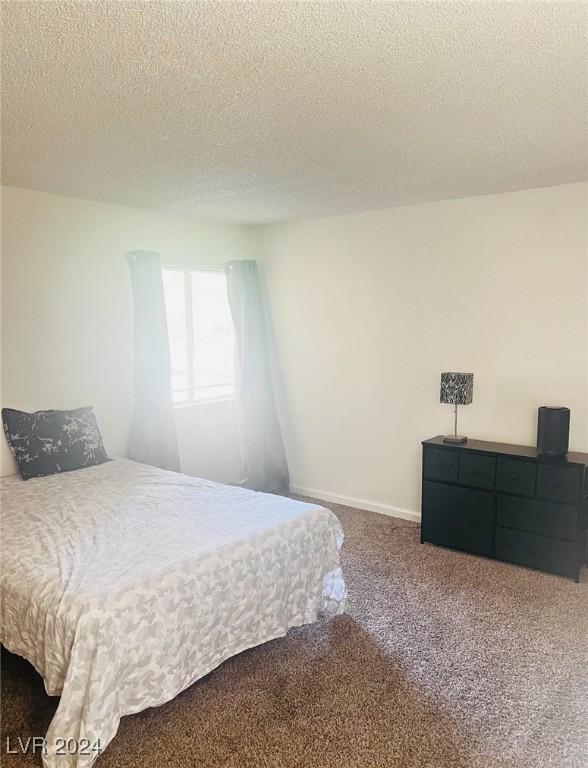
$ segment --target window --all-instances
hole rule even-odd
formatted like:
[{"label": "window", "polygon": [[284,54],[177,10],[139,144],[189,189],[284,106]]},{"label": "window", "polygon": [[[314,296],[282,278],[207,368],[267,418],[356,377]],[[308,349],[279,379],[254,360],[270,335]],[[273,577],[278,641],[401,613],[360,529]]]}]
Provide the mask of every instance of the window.
[{"label": "window", "polygon": [[163,269],[163,280],[170,348],[172,391],[174,405],[233,396],[234,392],[234,331],[228,302],[226,278],[223,270],[195,270]]}]

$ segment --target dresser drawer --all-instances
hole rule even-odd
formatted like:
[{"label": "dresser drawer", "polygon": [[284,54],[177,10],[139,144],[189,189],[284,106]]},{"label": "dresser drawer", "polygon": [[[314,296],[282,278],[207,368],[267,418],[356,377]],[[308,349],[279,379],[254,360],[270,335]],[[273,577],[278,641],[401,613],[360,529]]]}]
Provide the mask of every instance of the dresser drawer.
[{"label": "dresser drawer", "polygon": [[495,476],[495,466],[496,462],[495,458],[479,454],[463,452],[460,460],[458,476],[460,483],[473,487],[491,490],[494,488]]},{"label": "dresser drawer", "polygon": [[545,464],[539,464],[537,472],[537,495],[542,498],[558,500],[563,502],[576,503],[579,499],[581,476],[580,470],[572,467],[563,467]]},{"label": "dresser drawer", "polygon": [[535,486],[536,466],[533,462],[515,459],[501,457],[497,460],[496,483],[496,490],[521,495],[534,496],[535,492]]},{"label": "dresser drawer", "polygon": [[424,541],[478,555],[492,556],[492,525],[480,525],[474,522],[465,523],[460,521],[444,519],[432,514],[425,523],[424,519],[422,533]]},{"label": "dresser drawer", "polygon": [[445,485],[440,483],[425,481],[423,489],[423,510],[425,514],[430,512],[464,521],[475,521],[481,523],[492,523],[493,501],[493,493]]},{"label": "dresser drawer", "polygon": [[432,482],[425,482],[423,490],[423,503],[422,532],[423,540],[445,546],[485,555],[492,555],[492,494],[480,491],[448,486]]},{"label": "dresser drawer", "polygon": [[497,526],[525,531],[538,535],[547,536],[574,541],[577,536],[577,508],[555,503],[517,497],[499,495],[497,505]]},{"label": "dresser drawer", "polygon": [[498,559],[571,577],[575,576],[577,564],[577,545],[571,542],[534,535],[529,533],[496,527],[495,555]]},{"label": "dresser drawer", "polygon": [[426,447],[424,451],[424,475],[427,479],[449,482],[457,482],[458,472],[458,463],[459,455],[457,451]]}]

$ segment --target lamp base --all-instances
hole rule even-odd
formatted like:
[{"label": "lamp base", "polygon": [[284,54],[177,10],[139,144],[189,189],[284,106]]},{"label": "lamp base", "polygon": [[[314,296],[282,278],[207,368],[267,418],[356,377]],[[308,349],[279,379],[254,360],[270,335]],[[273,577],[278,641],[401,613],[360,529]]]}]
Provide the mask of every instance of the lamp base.
[{"label": "lamp base", "polygon": [[467,442],[468,438],[465,436],[444,436],[443,438],[443,442],[446,443],[461,444]]}]

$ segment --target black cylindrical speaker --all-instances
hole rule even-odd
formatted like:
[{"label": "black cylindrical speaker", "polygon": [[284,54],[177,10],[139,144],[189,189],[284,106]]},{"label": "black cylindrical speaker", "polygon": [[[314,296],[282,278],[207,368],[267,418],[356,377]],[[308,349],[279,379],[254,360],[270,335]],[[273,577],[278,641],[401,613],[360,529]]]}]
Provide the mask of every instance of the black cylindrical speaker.
[{"label": "black cylindrical speaker", "polygon": [[565,407],[555,407],[543,406],[538,408],[537,451],[538,455],[557,456],[564,456],[568,453],[569,437],[570,409]]}]

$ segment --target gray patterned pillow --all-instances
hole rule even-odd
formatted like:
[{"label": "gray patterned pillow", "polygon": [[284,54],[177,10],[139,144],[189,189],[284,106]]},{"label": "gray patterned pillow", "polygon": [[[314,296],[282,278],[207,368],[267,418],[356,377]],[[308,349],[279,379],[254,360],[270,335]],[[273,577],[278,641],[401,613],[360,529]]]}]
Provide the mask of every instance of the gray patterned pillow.
[{"label": "gray patterned pillow", "polygon": [[28,413],[8,408],[1,409],[5,434],[23,479],[44,476],[60,472],[74,470],[106,462],[108,458],[103,445],[101,434],[91,406],[68,411],[51,410]]}]

